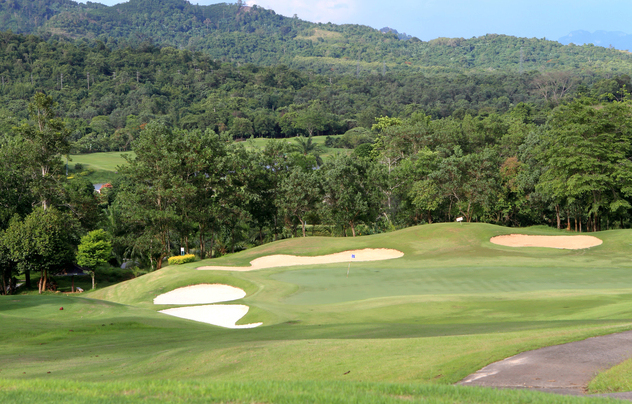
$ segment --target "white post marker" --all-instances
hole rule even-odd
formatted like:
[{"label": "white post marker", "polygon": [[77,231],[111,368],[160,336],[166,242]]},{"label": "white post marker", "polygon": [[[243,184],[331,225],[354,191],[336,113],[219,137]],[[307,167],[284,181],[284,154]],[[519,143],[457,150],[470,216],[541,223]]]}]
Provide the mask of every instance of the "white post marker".
[{"label": "white post marker", "polygon": [[185,255],[185,251],[184,247],[181,247],[180,250],[181,250],[181,254],[182,256]]},{"label": "white post marker", "polygon": [[463,219],[463,217],[457,217],[456,220],[457,222],[462,223]]},{"label": "white post marker", "polygon": [[[347,278],[348,278],[350,267],[351,262],[350,260],[348,267],[347,274]],[[351,258],[353,259],[355,258],[355,254],[352,254]]]}]

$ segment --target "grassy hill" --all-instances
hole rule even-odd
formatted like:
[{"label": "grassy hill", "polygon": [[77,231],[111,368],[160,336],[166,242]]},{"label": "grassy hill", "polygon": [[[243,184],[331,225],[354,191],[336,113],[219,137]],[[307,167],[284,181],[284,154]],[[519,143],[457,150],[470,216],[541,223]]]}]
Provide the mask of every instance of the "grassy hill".
[{"label": "grassy hill", "polygon": [[[4,348],[0,355],[1,371],[0,399],[4,401],[27,390],[34,400],[49,389],[56,398],[67,397],[70,391],[82,392],[96,403],[107,389],[111,402],[138,402],[155,396],[168,403],[186,397],[187,402],[199,402],[208,393],[218,401],[244,402],[349,402],[350,394],[359,402],[414,402],[430,399],[439,402],[552,402],[559,398],[528,392],[505,392],[449,386],[485,365],[526,350],[631,329],[632,263],[629,258],[630,230],[595,233],[604,243],[588,250],[518,249],[490,244],[489,237],[518,230],[483,224],[441,224],[415,227],[391,233],[355,238],[297,238],[277,242],[221,258],[166,268],[120,284],[83,295],[9,296],[0,298],[0,339]],[[244,330],[230,330],[162,315],[156,311],[170,306],[154,306],[151,301],[157,295],[179,287],[201,283],[224,283],[243,288],[248,296],[235,302],[249,305],[250,311],[239,323],[264,322],[262,327]],[[254,258],[273,254],[318,255],[360,248],[396,248],[406,253],[402,259],[352,264],[348,279],[345,264],[275,268],[250,272],[197,271],[200,265],[245,265]],[[556,235],[566,233],[544,228],[528,228],[519,233]]]}]

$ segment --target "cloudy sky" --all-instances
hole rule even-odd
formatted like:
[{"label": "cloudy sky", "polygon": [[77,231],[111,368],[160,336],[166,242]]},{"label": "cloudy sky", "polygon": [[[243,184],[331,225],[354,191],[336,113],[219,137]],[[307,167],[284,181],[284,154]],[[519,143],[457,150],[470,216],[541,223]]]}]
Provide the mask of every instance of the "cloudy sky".
[{"label": "cloudy sky", "polygon": [[[632,15],[632,0],[536,0],[526,1],[504,0],[400,0],[392,3],[381,0],[244,0],[248,5],[256,4],[262,7],[272,9],[281,15],[292,16],[296,13],[300,19],[317,22],[365,24],[378,29],[387,26],[425,40],[441,37],[469,37],[493,33],[530,37],[557,39],[575,30],[586,30],[592,32],[598,30],[632,32],[629,20]],[[210,4],[220,2],[212,0],[190,0],[191,3]],[[116,0],[95,0],[109,5],[121,2]]]}]

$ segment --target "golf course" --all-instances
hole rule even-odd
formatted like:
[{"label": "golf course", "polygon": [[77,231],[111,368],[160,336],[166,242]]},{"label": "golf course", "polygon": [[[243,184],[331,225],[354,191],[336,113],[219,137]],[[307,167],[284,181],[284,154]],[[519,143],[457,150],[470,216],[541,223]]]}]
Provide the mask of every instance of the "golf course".
[{"label": "golf course", "polygon": [[[526,351],[632,329],[632,229],[587,233],[602,242],[589,248],[514,247],[489,242],[498,235],[568,236],[577,234],[541,226],[520,229],[473,223],[446,223],[418,226],[388,233],[352,238],[314,237],[286,239],[210,260],[170,266],[112,286],[86,293],[0,296],[0,403],[220,403],[556,403],[613,402],[610,398],[562,396],[526,390],[501,390],[453,385],[484,366]],[[194,285],[227,285],[244,291],[246,296],[213,305],[245,305],[248,311],[235,325],[252,324],[253,328],[233,329],[167,315],[159,311],[194,305],[154,299],[169,292]],[[599,374],[588,387],[589,394],[632,390],[632,360]],[[274,255],[317,257],[354,250],[338,262],[264,267],[253,264],[250,270],[231,270],[224,267],[251,267],[251,261]],[[400,253],[387,259],[362,261],[363,249],[389,249]]]}]

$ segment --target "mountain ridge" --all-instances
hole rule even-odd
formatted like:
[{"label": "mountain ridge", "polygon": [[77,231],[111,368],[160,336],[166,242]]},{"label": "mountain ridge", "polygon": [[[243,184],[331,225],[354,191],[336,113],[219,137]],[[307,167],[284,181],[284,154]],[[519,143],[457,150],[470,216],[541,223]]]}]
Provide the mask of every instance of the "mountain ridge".
[{"label": "mountain ridge", "polygon": [[402,41],[402,34],[389,27],[379,30],[364,25],[315,23],[280,15],[271,10],[256,6],[244,7],[239,4],[194,5],[184,0],[132,0],[112,6],[95,3],[77,3],[71,0],[8,0],[0,3],[0,30],[62,38],[72,40],[95,39],[112,48],[129,46],[136,47],[144,43],[203,52],[220,61],[270,66],[282,64],[295,68],[329,74],[359,75],[415,72],[428,74],[470,71],[528,71],[575,70],[579,68],[604,69],[627,73],[632,72],[632,56],[610,49],[598,47],[582,47],[541,39],[491,34],[473,38],[437,38],[430,41],[422,41],[414,37]]}]

